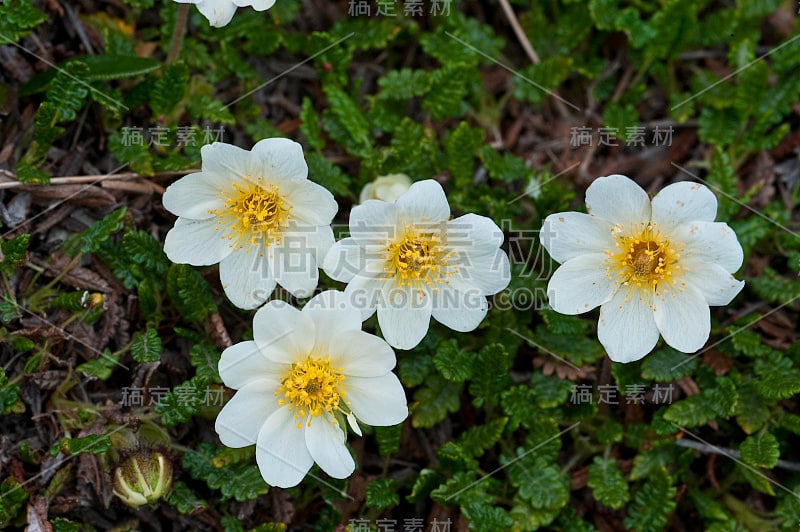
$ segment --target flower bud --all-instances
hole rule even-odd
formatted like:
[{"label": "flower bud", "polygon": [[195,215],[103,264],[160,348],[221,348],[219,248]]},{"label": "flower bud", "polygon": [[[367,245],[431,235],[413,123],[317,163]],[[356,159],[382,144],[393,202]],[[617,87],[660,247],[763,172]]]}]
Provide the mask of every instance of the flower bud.
[{"label": "flower bud", "polygon": [[114,476],[114,493],[126,504],[134,508],[153,503],[157,501],[168,493],[172,484],[172,467],[169,461],[159,452],[141,452],[126,459],[116,468]]},{"label": "flower bud", "polygon": [[377,178],[372,182],[367,184],[362,190],[359,197],[359,203],[363,203],[370,199],[376,199],[389,202],[393,202],[409,189],[412,183],[410,178],[405,174],[391,174]]}]

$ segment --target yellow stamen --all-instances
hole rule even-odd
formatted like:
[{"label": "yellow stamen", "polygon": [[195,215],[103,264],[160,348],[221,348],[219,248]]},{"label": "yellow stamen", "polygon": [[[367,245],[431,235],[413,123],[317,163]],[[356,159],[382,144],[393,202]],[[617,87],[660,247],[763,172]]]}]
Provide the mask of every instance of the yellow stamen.
[{"label": "yellow stamen", "polygon": [[616,240],[617,250],[606,252],[606,276],[627,288],[626,303],[630,301],[630,297],[633,292],[652,309],[655,309],[654,299],[669,289],[682,290],[683,284],[676,279],[689,270],[680,263],[681,246],[659,232],[653,223],[634,225],[628,229],[620,225],[615,225],[612,229],[612,234]]},{"label": "yellow stamen", "polygon": [[277,186],[263,183],[263,179],[259,177],[253,182],[248,179],[241,183],[233,183],[233,190],[219,192],[225,200],[223,210],[212,209],[208,212],[218,217],[217,230],[223,231],[222,237],[228,239],[233,249],[244,249],[248,253],[251,246],[269,246],[273,243],[280,244],[281,230],[289,225],[291,207],[280,193]]},{"label": "yellow stamen", "polygon": [[447,278],[459,269],[455,267],[448,267],[448,263],[454,254],[445,244],[446,236],[440,231],[427,228],[423,229],[413,225],[404,227],[401,238],[393,242],[387,242],[386,249],[386,278],[392,278],[395,288],[410,287],[418,290],[423,296],[426,292],[422,289],[424,285],[436,291],[439,285],[448,283]]},{"label": "yellow stamen", "polygon": [[[332,416],[335,410],[345,414],[349,413],[341,408],[340,403],[344,402],[345,392],[342,386],[345,376],[341,374],[341,369],[330,367],[330,358],[316,358],[309,356],[306,360],[293,364],[290,370],[281,378],[282,384],[275,396],[283,395],[279,401],[280,405],[288,403],[290,410],[294,411],[294,417],[297,422],[296,427],[301,429],[303,420],[308,416],[308,426],[311,426],[312,417],[321,416],[324,411]],[[336,420],[332,418],[335,425]]]}]

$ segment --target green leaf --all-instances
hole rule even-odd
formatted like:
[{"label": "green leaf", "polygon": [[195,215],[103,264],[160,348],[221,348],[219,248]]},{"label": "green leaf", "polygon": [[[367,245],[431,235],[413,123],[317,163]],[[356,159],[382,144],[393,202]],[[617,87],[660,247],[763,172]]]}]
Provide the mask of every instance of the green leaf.
[{"label": "green leaf", "polygon": [[176,481],[166,501],[172,506],[177,509],[179,513],[186,515],[191,513],[199,508],[205,509],[209,506],[205,500],[201,499],[182,481]]},{"label": "green leaf", "polygon": [[476,153],[484,138],[484,132],[480,129],[470,127],[467,122],[461,122],[457,128],[451,133],[445,142],[445,148],[447,156],[448,167],[453,178],[456,189],[464,189],[472,183]]},{"label": "green leaf", "polygon": [[141,363],[147,363],[159,361],[162,350],[162,342],[155,329],[149,328],[144,333],[137,331],[133,336],[131,346],[131,353],[134,360]]},{"label": "green leaf", "polygon": [[676,504],[674,499],[677,491],[671,480],[670,476],[665,468],[655,469],[649,476],[648,480],[635,494],[624,521],[626,528],[641,532],[661,532],[667,524],[669,515],[674,511]]},{"label": "green leaf", "polygon": [[221,381],[218,370],[218,366],[221,355],[217,349],[205,343],[193,345],[189,354],[191,365],[196,368],[196,375],[201,379],[211,383],[220,383]]},{"label": "green leaf", "polygon": [[508,531],[513,523],[512,517],[505,509],[501,508],[490,502],[476,501],[462,505],[461,510],[464,516],[469,522],[471,530],[478,530],[488,532],[503,532]]},{"label": "green leaf", "polygon": [[574,385],[569,381],[561,379],[554,375],[550,376],[546,376],[541,373],[537,372],[531,376],[531,389],[533,389],[536,405],[541,408],[552,408],[565,403],[570,395]]},{"label": "green leaf", "polygon": [[200,443],[195,450],[187,451],[182,460],[182,465],[195,479],[204,480],[210,488],[220,490],[224,499],[232,498],[240,502],[253,499],[268,492],[269,487],[263,480],[257,467],[249,461],[220,467],[214,466],[214,459],[222,450],[209,443]]},{"label": "green leaf", "polygon": [[399,504],[399,496],[396,492],[397,488],[394,479],[390,478],[382,478],[369,482],[366,488],[366,507],[373,508],[380,510],[386,510]]},{"label": "green leaf", "polygon": [[[737,180],[729,157],[725,151],[719,146],[715,146],[714,152],[707,179],[707,183],[718,199],[718,207],[717,220],[724,221],[729,220],[732,215],[738,211],[739,205],[729,198],[738,196],[737,185]],[[701,121],[703,120],[701,113]]]},{"label": "green leaf", "polygon": [[405,386],[410,388],[422,384],[427,376],[433,368],[432,358],[426,353],[421,350],[413,350],[399,358],[398,365],[399,375],[402,382]]},{"label": "green leaf", "polygon": [[159,277],[166,272],[170,264],[166,256],[163,251],[162,246],[153,236],[146,232],[141,231],[126,231],[123,236],[122,247],[131,259],[137,264],[142,266],[145,270],[147,276],[151,276]]},{"label": "green leaf", "polygon": [[22,266],[27,261],[27,252],[30,238],[30,234],[21,234],[8,240],[4,240],[0,241],[0,272],[6,275],[12,275],[18,266]]},{"label": "green leaf", "polygon": [[71,59],[71,61],[79,61],[83,63],[88,67],[87,74],[87,78],[93,80],[108,80],[126,78],[130,78],[146,74],[155,70],[161,66],[161,62],[152,58],[127,55],[88,55],[86,56],[79,56]]},{"label": "green leaf", "polygon": [[315,150],[321,150],[325,147],[325,142],[321,135],[319,122],[319,118],[315,110],[312,102],[308,97],[304,97],[302,102],[300,116],[301,123],[300,127],[300,131],[304,136],[308,145]]},{"label": "green leaf", "polygon": [[106,348],[102,351],[102,355],[96,358],[81,364],[76,367],[75,369],[88,375],[96,377],[102,380],[108,379],[111,375],[115,366],[119,365],[118,360],[120,356],[112,354],[108,348]]},{"label": "green leaf", "polygon": [[499,441],[508,422],[508,418],[504,417],[498,417],[482,425],[473,426],[468,429],[457,438],[456,443],[467,453],[474,457],[478,457],[482,455]]},{"label": "green leaf", "polygon": [[107,434],[100,434],[98,435],[91,435],[83,437],[71,438],[65,437],[60,440],[58,448],[61,452],[72,455],[87,453],[98,454],[102,454],[107,452],[112,449],[112,442],[110,438]]},{"label": "green leaf", "polygon": [[386,457],[398,452],[400,448],[400,440],[402,433],[402,423],[396,425],[375,427],[374,429],[380,455]]},{"label": "green leaf", "polygon": [[309,169],[309,179],[323,186],[337,196],[354,198],[357,196],[352,189],[352,179],[338,166],[330,162],[324,155],[314,152],[306,152],[306,159]]},{"label": "green leaf", "polygon": [[501,464],[510,464],[507,468],[507,475],[512,484],[518,488],[518,495],[528,501],[536,508],[545,508],[552,509],[561,508],[566,505],[569,499],[569,481],[566,475],[561,472],[558,467],[551,465],[543,458],[531,452],[518,448],[513,458],[508,458],[503,455],[500,460]]},{"label": "green leaf", "polygon": [[460,409],[460,394],[463,387],[461,383],[456,383],[446,380],[438,375],[433,375],[427,379],[426,385],[415,392],[414,397],[414,402],[411,408],[412,412],[412,425],[416,428],[424,428],[431,427],[444,419],[448,413],[454,413]]},{"label": "green leaf", "polygon": [[153,85],[149,101],[150,107],[153,113],[156,117],[170,113],[178,103],[183,99],[189,80],[189,72],[187,66],[181,62],[177,62],[169,64],[165,67],[162,76],[157,79]]},{"label": "green leaf", "polygon": [[471,68],[458,64],[449,64],[441,69],[434,71],[431,81],[430,89],[423,99],[422,108],[429,112],[434,120],[439,120],[449,117],[461,116],[466,112],[466,107],[463,101],[467,95],[474,80],[475,71]]},{"label": "green leaf", "polygon": [[629,141],[630,139],[626,132],[627,128],[635,128],[639,123],[639,116],[635,106],[631,103],[623,105],[618,103],[609,103],[603,111],[603,120],[605,125],[609,130],[613,136],[623,141]]},{"label": "green leaf", "polygon": [[770,415],[770,411],[768,406],[765,402],[758,394],[754,385],[749,382],[739,387],[739,398],[736,407],[736,418],[737,422],[747,434],[752,434],[762,428],[768,422]]},{"label": "green leaf", "polygon": [[477,353],[474,364],[473,377],[469,386],[469,391],[473,398],[473,404],[480,407],[484,404],[496,404],[501,394],[510,385],[510,378],[508,374],[511,364],[511,358],[503,345],[498,343],[486,345]]},{"label": "green leaf", "polygon": [[790,359],[778,355],[774,355],[763,359],[756,360],[755,367],[755,372],[761,378],[755,383],[756,391],[763,397],[769,399],[785,399],[793,396],[800,392],[800,370],[794,367]]},{"label": "green leaf", "polygon": [[611,458],[605,459],[601,457],[597,456],[589,467],[588,474],[588,486],[592,488],[595,499],[607,507],[617,510],[621,508],[631,499],[627,482],[618,468],[615,459]]},{"label": "green leaf", "polygon": [[683,427],[693,427],[703,425],[717,416],[727,418],[732,414],[738,400],[738,393],[735,385],[730,379],[722,377],[717,379],[717,386],[703,390],[699,395],[694,395],[670,405],[664,415],[664,419]]},{"label": "green leaf", "polygon": [[95,223],[85,231],[76,235],[72,235],[64,242],[64,249],[67,254],[73,257],[79,253],[87,253],[97,251],[101,245],[109,239],[112,234],[118,232],[122,222],[127,212],[127,208],[123,207],[114,211]]},{"label": "green leaf", "polygon": [[337,123],[341,125],[349,136],[355,149],[351,154],[363,156],[368,156],[372,149],[372,143],[367,120],[360,108],[341,88],[328,83],[323,89],[329,103],[329,110]]},{"label": "green leaf", "polygon": [[440,343],[433,358],[433,364],[442,375],[448,380],[455,382],[462,382],[470,378],[473,372],[473,362],[476,354],[460,349],[455,339],[450,339]]},{"label": "green leaf", "polygon": [[210,288],[204,278],[193,268],[186,264],[171,264],[167,272],[166,283],[167,292],[176,309],[186,320],[196,323],[203,322],[209,314],[217,312],[217,308]]},{"label": "green leaf", "polygon": [[690,358],[684,353],[682,353],[670,347],[664,347],[645,357],[641,367],[643,377],[659,382],[673,382],[693,373],[697,363],[696,358]]},{"label": "green leaf", "polygon": [[20,387],[15,384],[10,384],[3,368],[0,365],[0,415],[18,414],[24,412],[25,407],[20,398]]},{"label": "green leaf", "polygon": [[527,167],[523,159],[520,157],[507,152],[501,155],[495,149],[488,145],[484,145],[478,150],[478,154],[487,172],[492,179],[511,184],[516,182],[527,183],[529,179],[533,176],[533,171]]},{"label": "green leaf", "polygon": [[208,382],[198,375],[184,382],[162,397],[155,408],[155,412],[161,416],[161,423],[166,426],[172,426],[189,421],[205,404],[207,400]]},{"label": "green leaf", "polygon": [[4,527],[10,524],[24,504],[28,499],[28,493],[22,488],[22,484],[12,477],[8,476],[0,484],[0,526]]},{"label": "green leaf", "polygon": [[408,68],[404,68],[400,70],[391,70],[382,77],[378,79],[378,85],[380,89],[379,98],[385,98],[401,100],[407,100],[424,94],[429,90],[431,83],[431,75],[427,71],[421,70],[413,70]]},{"label": "green leaf", "polygon": [[741,457],[744,462],[752,466],[759,468],[763,467],[768,469],[772,468],[777,464],[780,454],[778,441],[774,435],[769,432],[762,432],[758,434],[749,436],[744,440],[740,446]]},{"label": "green leaf", "polygon": [[407,497],[408,502],[416,503],[426,499],[434,488],[440,484],[442,480],[441,476],[436,470],[426,468],[421,470],[412,487],[411,492]]},{"label": "green leaf", "polygon": [[5,0],[0,5],[0,45],[17,42],[28,35],[32,29],[47,20],[47,15],[34,7],[30,0],[19,0],[12,2]]}]

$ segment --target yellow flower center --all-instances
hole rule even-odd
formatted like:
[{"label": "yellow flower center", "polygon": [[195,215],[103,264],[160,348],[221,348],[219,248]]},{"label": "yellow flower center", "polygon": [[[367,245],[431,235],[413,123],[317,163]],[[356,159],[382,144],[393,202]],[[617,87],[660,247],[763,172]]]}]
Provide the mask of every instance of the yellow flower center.
[{"label": "yellow flower center", "polygon": [[228,239],[235,250],[244,248],[247,253],[250,247],[260,245],[267,247],[273,243],[279,244],[282,229],[289,225],[291,207],[280,194],[277,186],[264,183],[260,176],[255,183],[248,180],[233,184],[233,190],[220,192],[225,201],[223,210],[211,209],[209,213],[218,216],[218,230],[227,229],[223,237]]},{"label": "yellow flower center", "polygon": [[[297,428],[301,428],[303,420],[309,415],[308,426],[310,426],[313,417],[321,416],[324,411],[332,415],[337,410],[347,414],[341,407],[340,403],[346,395],[342,386],[345,376],[341,374],[341,369],[331,368],[329,358],[322,359],[309,356],[305,361],[293,364],[290,370],[281,378],[282,384],[275,396],[283,395],[278,404],[282,406],[288,403],[290,410],[294,411],[294,416],[297,423]],[[336,424],[335,417],[332,422]]]},{"label": "yellow flower center", "polygon": [[404,229],[402,238],[396,241],[387,243],[386,251],[387,259],[386,277],[394,279],[394,287],[409,287],[421,289],[423,284],[437,291],[439,284],[447,283],[447,277],[456,272],[458,268],[448,268],[448,260],[454,253],[446,248],[443,242],[446,238],[446,234],[442,236],[439,230],[425,230],[412,226]]},{"label": "yellow flower center", "polygon": [[[628,232],[622,225],[616,225],[611,229],[617,245],[616,250],[606,252],[606,273],[608,278],[617,281],[618,285],[627,287],[628,293],[625,302],[629,301],[630,295],[634,292],[654,310],[653,298],[669,287],[675,287],[678,277],[688,270],[680,264],[680,246],[658,231],[652,223],[636,225]],[[681,287],[686,283],[680,283]]]}]

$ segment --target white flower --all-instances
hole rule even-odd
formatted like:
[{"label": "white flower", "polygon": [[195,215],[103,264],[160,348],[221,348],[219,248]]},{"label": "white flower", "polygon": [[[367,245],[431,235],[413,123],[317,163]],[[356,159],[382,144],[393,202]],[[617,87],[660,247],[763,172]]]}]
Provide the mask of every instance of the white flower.
[{"label": "white flower", "polygon": [[400,196],[408,190],[412,183],[411,179],[405,174],[392,174],[378,177],[373,181],[364,186],[359,196],[359,203],[363,203],[370,199],[376,199],[389,202],[394,202]]},{"label": "white flower", "polygon": [[215,143],[201,147],[202,172],[188,175],[168,187],[163,197],[163,206],[179,217],[165,239],[164,250],[171,261],[199,266],[218,263],[222,285],[228,298],[240,308],[256,308],[268,298],[278,283],[296,296],[303,297],[311,294],[318,282],[318,265],[335,241],[330,223],[338,208],[335,200],[329,191],[307,179],[308,170],[300,145],[288,139],[273,138],[259,141],[250,152],[229,144]]},{"label": "white flower", "polygon": [[680,182],[667,186],[650,201],[646,192],[633,181],[621,174],[597,178],[586,192],[587,214],[572,212],[555,213],[547,217],[541,230],[541,242],[555,261],[562,263],[549,282],[548,295],[552,308],[563,314],[580,314],[601,305],[598,336],[612,361],[629,362],[642,358],[655,347],[660,333],[668,345],[682,352],[694,352],[704,345],[710,334],[710,305],[719,306],[728,304],[742,289],[744,282],[736,280],[731,274],[739,269],[743,260],[743,251],[733,230],[726,223],[714,222],[718,203],[712,192],[700,183]]},{"label": "white flower", "polygon": [[485,296],[497,293],[506,287],[510,280],[509,258],[499,247],[503,241],[503,233],[490,218],[469,214],[449,221],[450,209],[442,187],[434,180],[425,180],[414,184],[393,203],[371,199],[351,210],[349,225],[351,236],[336,243],[325,258],[322,268],[331,278],[348,283],[345,291],[350,302],[362,310],[362,316],[365,320],[377,310],[379,324],[384,338],[395,348],[410,349],[416,346],[427,333],[431,316],[448,327],[462,332],[474,330],[486,315],[488,304]]},{"label": "white flower", "polygon": [[385,341],[361,330],[360,312],[348,304],[342,291],[327,291],[313,297],[301,311],[274,299],[254,314],[253,340],[231,346],[223,352],[219,364],[220,375],[226,386],[239,390],[219,413],[214,426],[223,444],[236,448],[256,444],[256,460],[264,480],[270,485],[285,487],[297,486],[315,462],[333,478],[346,478],[354,471],[355,465],[346,445],[343,421],[346,417],[355,433],[360,434],[356,419],[373,426],[387,426],[401,423],[408,415],[406,399],[402,385],[392,371],[396,361],[393,350]]},{"label": "white flower", "polygon": [[275,4],[275,0],[174,0],[179,3],[186,3],[195,4],[200,12],[207,18],[211,26],[216,27],[222,27],[228,24],[232,19],[237,7],[252,7],[257,11],[263,11],[268,9]]}]

